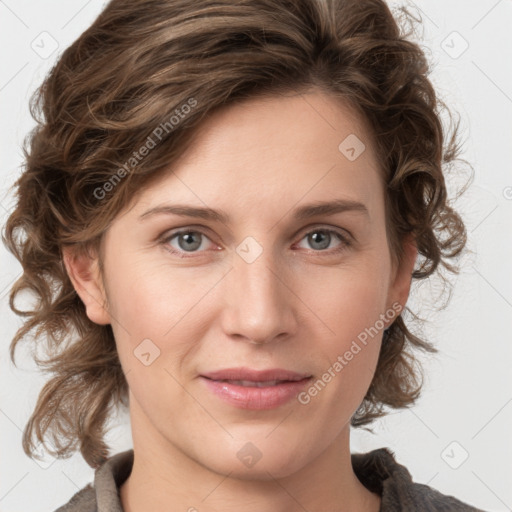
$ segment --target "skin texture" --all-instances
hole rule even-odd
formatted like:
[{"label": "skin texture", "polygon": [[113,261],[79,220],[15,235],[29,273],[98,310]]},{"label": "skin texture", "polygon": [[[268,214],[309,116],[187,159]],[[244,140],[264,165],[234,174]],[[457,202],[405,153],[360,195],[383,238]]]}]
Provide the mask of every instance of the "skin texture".
[{"label": "skin texture", "polygon": [[[236,408],[219,399],[206,388],[198,374],[227,367],[282,368],[321,377],[358,337],[396,303],[406,306],[417,251],[412,242],[405,245],[405,257],[399,268],[393,267],[385,231],[384,190],[365,122],[345,105],[316,89],[306,94],[253,98],[213,114],[202,126],[192,147],[112,223],[104,238],[104,281],[96,257],[75,257],[66,249],[63,261],[93,323],[112,325],[118,352],[130,389],[130,414],[135,458],[132,473],[121,489],[121,501],[126,512],[184,510],[221,511],[379,510],[380,498],[366,489],[352,472],[349,447],[350,419],[363,399],[375,370],[382,338],[381,329],[306,406],[295,399],[277,408],[257,411]],[[137,220],[145,210],[165,203],[178,203],[224,210],[231,218],[229,223],[161,214]],[[369,214],[351,211],[296,221],[292,211],[306,203],[342,198],[363,202]],[[352,162],[337,147],[350,134],[356,134],[367,148]],[[159,348],[161,354],[147,367],[133,353],[145,338]],[[251,468],[243,464],[236,454],[248,441],[257,447],[262,457]],[[236,251],[249,236],[263,252],[250,264]],[[199,231],[190,242],[179,236],[167,241],[157,240],[175,233],[180,227]],[[348,247],[332,232],[330,240],[322,229],[333,229],[352,242]],[[320,230],[325,238],[307,236]],[[180,251],[184,259],[168,250]]]}]

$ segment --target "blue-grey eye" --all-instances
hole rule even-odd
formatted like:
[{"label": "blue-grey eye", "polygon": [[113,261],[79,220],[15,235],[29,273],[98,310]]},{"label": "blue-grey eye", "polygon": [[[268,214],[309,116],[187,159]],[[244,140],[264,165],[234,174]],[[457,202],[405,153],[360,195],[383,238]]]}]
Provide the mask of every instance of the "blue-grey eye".
[{"label": "blue-grey eye", "polygon": [[201,247],[203,234],[198,232],[192,231],[184,232],[177,233],[171,238],[176,238],[178,241],[178,245],[180,249],[188,252],[195,251]]},{"label": "blue-grey eye", "polygon": [[330,244],[331,240],[331,234],[324,230],[318,230],[308,234],[308,241],[313,244],[318,244],[316,248],[322,250],[328,248]]}]

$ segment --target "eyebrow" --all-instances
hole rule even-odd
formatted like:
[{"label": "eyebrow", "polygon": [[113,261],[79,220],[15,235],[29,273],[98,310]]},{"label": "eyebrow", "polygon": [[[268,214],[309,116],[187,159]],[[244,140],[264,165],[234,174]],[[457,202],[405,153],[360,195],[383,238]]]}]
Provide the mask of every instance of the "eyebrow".
[{"label": "eyebrow", "polygon": [[[297,220],[302,220],[313,217],[323,215],[332,215],[348,211],[353,212],[359,212],[369,217],[369,212],[367,208],[364,204],[357,201],[345,199],[339,199],[330,201],[319,201],[304,205],[295,209],[292,216]],[[139,222],[158,214],[166,214],[190,217],[219,222],[226,224],[230,223],[230,218],[228,214],[222,210],[217,210],[206,207],[196,207],[178,204],[173,205],[169,204],[164,204],[151,208],[139,216]]]}]

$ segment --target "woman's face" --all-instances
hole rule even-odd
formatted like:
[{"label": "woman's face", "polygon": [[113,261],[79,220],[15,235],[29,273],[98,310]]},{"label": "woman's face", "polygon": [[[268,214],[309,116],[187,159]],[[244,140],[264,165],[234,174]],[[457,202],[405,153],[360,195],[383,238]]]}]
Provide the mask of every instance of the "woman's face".
[{"label": "woman's face", "polygon": [[[373,147],[362,122],[348,108],[317,91],[302,95],[253,99],[216,113],[205,122],[190,150],[157,181],[142,191],[135,204],[113,222],[104,239],[104,282],[88,281],[89,293],[81,293],[90,319],[98,323],[111,323],[120,358],[129,386],[133,442],[155,451],[172,449],[215,471],[254,478],[287,476],[308,464],[348,431],[350,420],[363,399],[374,374],[384,328],[392,323],[407,299],[415,250],[410,248],[408,265],[393,269],[385,229],[384,192]],[[296,374],[216,374],[212,373],[234,368],[258,371],[280,369]],[[312,211],[309,206],[345,201],[347,207]],[[211,214],[182,215],[169,212],[178,205]],[[267,381],[299,379],[303,381],[274,383]],[[97,305],[106,297],[108,310]]]}]

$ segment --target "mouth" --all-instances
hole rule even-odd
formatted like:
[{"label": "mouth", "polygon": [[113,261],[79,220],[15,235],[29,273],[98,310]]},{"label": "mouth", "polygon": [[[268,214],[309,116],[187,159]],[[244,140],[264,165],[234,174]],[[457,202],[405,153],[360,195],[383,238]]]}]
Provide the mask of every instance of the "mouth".
[{"label": "mouth", "polygon": [[282,369],[262,370],[253,370],[245,368],[233,368],[199,375],[207,389],[224,402],[232,406],[242,409],[262,410],[276,408],[282,406],[294,398],[312,379],[312,374],[303,374]]},{"label": "mouth", "polygon": [[217,382],[225,382],[234,385],[248,387],[255,387],[260,388],[274,386],[284,383],[293,382],[298,382],[300,381],[282,380],[256,381],[244,380],[232,380],[224,379],[222,380],[214,380]]},{"label": "mouth", "polygon": [[[311,376],[309,373],[302,373],[280,368],[276,368],[259,370],[246,367],[239,367],[235,368],[228,368],[204,373],[200,376],[213,380],[220,381],[254,382],[258,383],[262,382],[267,383],[283,382],[288,381],[295,382]],[[271,386],[276,384],[267,384]]]}]

